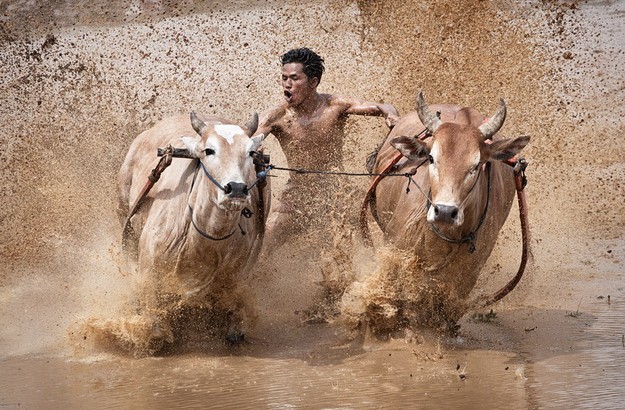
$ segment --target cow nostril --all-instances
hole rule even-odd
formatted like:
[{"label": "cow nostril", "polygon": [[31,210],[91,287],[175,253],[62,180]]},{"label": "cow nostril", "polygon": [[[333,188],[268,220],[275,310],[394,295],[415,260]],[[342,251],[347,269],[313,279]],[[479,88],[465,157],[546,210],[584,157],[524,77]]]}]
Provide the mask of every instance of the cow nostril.
[{"label": "cow nostril", "polygon": [[456,223],[461,214],[459,209],[455,206],[451,205],[438,204],[433,207],[434,219],[437,221],[445,223]]},{"label": "cow nostril", "polygon": [[239,197],[237,196],[247,196],[248,194],[249,189],[246,184],[238,182],[231,182],[227,184],[226,183],[224,191],[226,195]]}]

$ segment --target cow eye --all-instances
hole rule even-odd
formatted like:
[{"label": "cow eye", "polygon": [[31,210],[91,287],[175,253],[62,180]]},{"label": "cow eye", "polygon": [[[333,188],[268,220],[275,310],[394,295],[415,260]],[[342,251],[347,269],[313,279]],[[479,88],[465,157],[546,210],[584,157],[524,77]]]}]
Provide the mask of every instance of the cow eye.
[{"label": "cow eye", "polygon": [[215,150],[210,148],[206,148],[204,151],[205,155],[210,156],[210,155],[214,155],[215,154]]},{"label": "cow eye", "polygon": [[428,155],[428,157],[427,157],[430,164],[433,164],[434,163],[434,159],[433,159],[432,155]]}]

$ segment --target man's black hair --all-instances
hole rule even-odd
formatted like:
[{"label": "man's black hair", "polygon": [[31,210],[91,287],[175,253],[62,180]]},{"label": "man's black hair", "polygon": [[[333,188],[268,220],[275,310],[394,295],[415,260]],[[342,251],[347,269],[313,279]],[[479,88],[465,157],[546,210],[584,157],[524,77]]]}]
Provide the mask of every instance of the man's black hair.
[{"label": "man's black hair", "polygon": [[281,61],[282,65],[293,63],[299,63],[303,64],[303,72],[311,79],[316,76],[320,82],[324,69],[324,60],[318,54],[307,48],[299,48],[290,50],[281,56]]}]

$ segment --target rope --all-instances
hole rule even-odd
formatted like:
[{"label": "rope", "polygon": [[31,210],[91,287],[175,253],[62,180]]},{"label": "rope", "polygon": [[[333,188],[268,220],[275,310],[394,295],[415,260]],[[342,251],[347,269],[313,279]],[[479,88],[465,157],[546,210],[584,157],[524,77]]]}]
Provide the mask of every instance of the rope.
[{"label": "rope", "polygon": [[[529,257],[530,231],[528,219],[528,207],[524,189],[527,183],[527,179],[525,174],[525,170],[527,166],[527,162],[522,158],[515,161],[506,162],[509,166],[514,163],[515,183],[519,208],[519,216],[521,225],[522,241],[522,248],[520,265],[515,276],[503,287],[491,296],[482,300],[481,307],[485,307],[495,303],[502,299],[512,291],[519,283],[523,275]],[[479,304],[474,301],[473,305]]]},{"label": "rope", "polygon": [[[463,238],[457,239],[450,238],[441,232],[439,228],[433,223],[429,223],[432,230],[442,239],[451,243],[462,243],[469,242],[469,253],[474,253],[476,249],[475,241],[479,230],[485,221],[486,215],[489,208],[490,200],[491,181],[490,172],[490,163],[486,163],[487,186],[486,203],[477,227]],[[427,208],[431,207],[431,203],[429,195],[427,195]],[[478,178],[471,189],[470,193],[476,185],[479,178]]]},{"label": "rope", "polygon": [[289,171],[294,172],[298,174],[313,174],[332,175],[355,176],[364,176],[368,177],[375,176],[394,176],[409,177],[415,174],[409,172],[403,173],[365,173],[347,172],[335,171],[331,171],[311,170],[298,168],[278,167],[270,164],[266,167],[269,169],[273,169],[281,171]]},{"label": "rope", "polygon": [[[199,166],[201,167],[204,173],[214,185],[228,195],[229,191],[229,190],[222,186],[208,171],[204,165],[201,160],[198,159]],[[193,181],[194,182],[195,180],[195,175]],[[196,170],[196,174],[197,176],[197,172]],[[193,182],[192,185],[193,187]]]},{"label": "rope", "polygon": [[162,173],[171,164],[173,156],[173,149],[171,145],[168,145],[162,153],[161,158],[154,169],[150,173],[145,184],[140,193],[130,208],[123,227],[122,236],[122,247],[126,250],[130,237],[134,234],[131,222],[133,216],[137,213],[154,184],[159,180]]},{"label": "rope", "polygon": [[[194,211],[193,207],[189,204],[187,204],[190,214],[190,219],[193,226],[198,233],[205,238],[211,240],[215,241],[219,241],[227,239],[231,237],[236,232],[236,228],[229,234],[223,237],[219,238],[214,237],[205,232],[197,226],[195,222],[193,217]],[[198,173],[200,167],[202,168],[205,174],[217,187],[225,192],[227,192],[208,172],[201,161],[198,158],[198,163],[197,163],[190,187],[189,191],[188,196],[190,196],[192,191],[195,184]],[[241,229],[242,233],[244,234],[243,230]]]}]

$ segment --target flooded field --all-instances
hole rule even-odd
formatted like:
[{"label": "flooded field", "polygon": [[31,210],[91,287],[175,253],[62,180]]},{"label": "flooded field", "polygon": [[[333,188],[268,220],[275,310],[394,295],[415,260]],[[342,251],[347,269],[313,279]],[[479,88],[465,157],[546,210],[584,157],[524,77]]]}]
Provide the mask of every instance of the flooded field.
[{"label": "flooded field", "polygon": [[[0,4],[0,160],[0,408],[504,408],[619,408],[625,397],[625,217],[624,121],[625,3],[617,1],[465,1],[461,7],[453,1],[240,1],[198,2],[124,1],[82,3],[6,1]],[[489,308],[466,313],[456,336],[429,331],[379,339],[331,315],[324,283],[349,279],[357,282],[379,271],[385,256],[378,232],[376,253],[360,245],[355,222],[367,179],[341,179],[337,203],[354,197],[353,209],[334,209],[332,222],[293,241],[265,250],[256,266],[244,280],[255,314],[243,345],[233,347],[191,322],[180,345],[153,357],[134,358],[84,330],[83,324],[93,318],[115,319],[135,303],[135,275],[125,267],[120,250],[121,231],[116,214],[116,175],[132,139],[161,118],[195,109],[245,122],[251,112],[264,110],[281,101],[279,56],[288,49],[307,45],[325,58],[327,71],[319,91],[344,94],[396,105],[401,114],[413,110],[416,93],[422,88],[432,103],[467,104],[490,114],[500,96],[506,99],[509,114],[502,131],[509,136],[532,135],[526,150],[532,257],[521,284],[509,297]],[[507,281],[518,268],[521,245],[516,203],[472,295],[489,294]],[[386,128],[380,118],[350,118],[344,147],[345,171],[364,172],[364,159],[385,136]],[[288,164],[276,141],[270,138],[267,149],[276,164]],[[274,198],[283,190],[287,175],[275,173]]]},{"label": "flooded field", "polygon": [[[25,408],[172,408],[393,408],[411,406],[422,408],[500,408],[524,409],[572,407],[579,408],[616,408],[623,398],[623,317],[625,307],[622,288],[611,295],[588,296],[582,291],[577,292],[579,310],[553,309],[522,306],[500,311],[492,321],[465,319],[461,336],[454,338],[423,337],[418,343],[399,340],[338,345],[326,325],[309,325],[286,338],[267,334],[265,339],[251,339],[246,345],[236,348],[212,344],[196,345],[174,355],[136,360],[107,354],[97,354],[86,357],[40,353],[6,357],[2,361],[3,380],[1,386],[3,406]],[[593,284],[605,290],[623,280],[623,274]]]}]

